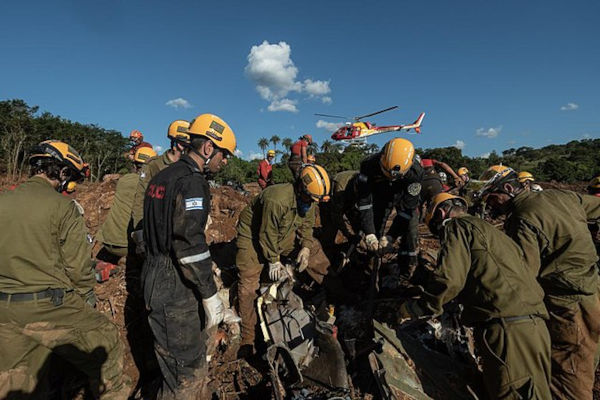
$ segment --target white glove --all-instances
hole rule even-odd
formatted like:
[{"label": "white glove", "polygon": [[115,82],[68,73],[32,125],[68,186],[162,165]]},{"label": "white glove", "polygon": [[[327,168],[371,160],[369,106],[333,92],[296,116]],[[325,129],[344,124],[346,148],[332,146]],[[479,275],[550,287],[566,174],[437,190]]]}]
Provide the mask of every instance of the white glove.
[{"label": "white glove", "polygon": [[228,309],[225,309],[223,321],[226,324],[232,324],[241,322],[241,318],[230,308],[226,308]]},{"label": "white glove", "polygon": [[269,279],[272,281],[278,281],[283,275],[285,268],[283,264],[281,262],[277,261],[277,262],[268,264],[269,268]]},{"label": "white glove", "polygon": [[379,241],[376,236],[375,234],[367,234],[365,238],[365,242],[369,251],[377,251],[379,247]]},{"label": "white glove", "polygon": [[387,235],[386,235],[382,237],[379,242],[379,248],[382,249],[383,249],[389,246],[393,241],[392,237]]},{"label": "white glove", "polygon": [[296,259],[296,263],[298,264],[298,271],[300,272],[304,271],[307,267],[309,263],[310,249],[306,247],[303,247],[300,251]]},{"label": "white glove", "polygon": [[203,299],[202,302],[205,313],[205,322],[206,329],[210,328],[217,325],[223,321],[225,310],[225,308],[218,294],[217,293],[207,299]]}]

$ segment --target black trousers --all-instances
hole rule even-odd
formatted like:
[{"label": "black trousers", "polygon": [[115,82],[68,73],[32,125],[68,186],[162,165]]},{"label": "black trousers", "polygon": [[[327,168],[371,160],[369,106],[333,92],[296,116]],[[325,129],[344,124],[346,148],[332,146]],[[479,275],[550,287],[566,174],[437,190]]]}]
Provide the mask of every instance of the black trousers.
[{"label": "black trousers", "polygon": [[194,387],[206,374],[205,368],[206,360],[206,336],[202,329],[203,321],[203,310],[194,290],[183,281],[178,271],[169,257],[148,255],[144,264],[142,275],[145,302],[149,312],[148,321],[154,336],[154,348],[163,378],[162,392],[159,397],[165,399],[173,399],[185,398],[194,392]]}]

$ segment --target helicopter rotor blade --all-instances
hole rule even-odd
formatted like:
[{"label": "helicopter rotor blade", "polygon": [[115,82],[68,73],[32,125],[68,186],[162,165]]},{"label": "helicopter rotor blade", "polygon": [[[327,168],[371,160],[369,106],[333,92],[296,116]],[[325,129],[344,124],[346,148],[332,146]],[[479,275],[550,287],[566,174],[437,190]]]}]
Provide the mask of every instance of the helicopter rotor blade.
[{"label": "helicopter rotor blade", "polygon": [[379,111],[361,116],[353,118],[357,121],[361,119],[375,115],[392,110],[398,108],[398,106],[393,106]]},{"label": "helicopter rotor blade", "polygon": [[348,120],[350,118],[343,116],[332,115],[316,113],[313,115],[320,116],[321,116],[333,118],[339,118]]}]

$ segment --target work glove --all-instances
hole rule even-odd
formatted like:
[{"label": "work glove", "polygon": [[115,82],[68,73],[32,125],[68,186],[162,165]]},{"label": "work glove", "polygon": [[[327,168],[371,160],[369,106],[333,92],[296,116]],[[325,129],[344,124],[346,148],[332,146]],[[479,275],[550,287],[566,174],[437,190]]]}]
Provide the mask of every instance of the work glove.
[{"label": "work glove", "polygon": [[277,261],[277,262],[268,264],[269,268],[269,279],[272,281],[277,281],[283,276],[285,268],[283,264],[281,262]]},{"label": "work glove", "polygon": [[135,244],[135,252],[137,255],[141,255],[145,254],[145,244],[143,236],[143,231],[142,229],[131,232],[131,237]]},{"label": "work glove", "polygon": [[309,263],[310,249],[307,247],[303,247],[298,254],[297,259],[296,257],[296,262],[298,266],[298,271],[300,272],[304,271],[307,267]]},{"label": "work glove", "polygon": [[202,304],[204,309],[205,315],[205,325],[206,329],[208,329],[219,324],[219,323],[223,321],[225,312],[225,308],[222,301],[216,292],[214,295],[206,299],[202,299]]},{"label": "work glove", "polygon": [[391,245],[393,243],[393,239],[391,236],[385,235],[379,241],[379,249],[384,249]]},{"label": "work glove", "polygon": [[378,250],[379,248],[379,241],[377,238],[375,234],[367,234],[365,238],[365,242],[368,250],[374,252]]}]

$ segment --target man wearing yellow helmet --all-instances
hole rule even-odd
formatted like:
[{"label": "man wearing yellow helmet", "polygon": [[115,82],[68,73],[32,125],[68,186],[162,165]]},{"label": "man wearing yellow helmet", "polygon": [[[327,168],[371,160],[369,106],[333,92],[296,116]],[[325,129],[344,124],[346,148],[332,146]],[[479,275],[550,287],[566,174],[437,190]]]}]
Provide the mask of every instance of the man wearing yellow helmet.
[{"label": "man wearing yellow helmet", "polygon": [[491,177],[479,193],[487,204],[499,214],[506,214],[505,231],[522,249],[527,266],[537,277],[545,293],[544,302],[550,314],[548,326],[552,339],[552,392],[556,398],[592,399],[595,365],[594,357],[600,338],[600,301],[597,294],[598,288],[597,253],[587,227],[587,221],[600,218],[600,198],[564,190],[546,190],[540,193],[524,190],[518,179],[517,173],[508,167],[488,171]]},{"label": "man wearing yellow helmet", "polygon": [[285,276],[284,258],[289,257],[296,251],[298,241],[300,249],[295,258],[299,272],[306,270],[318,283],[322,283],[330,265],[317,241],[313,239],[313,228],[315,221],[315,203],[329,201],[330,187],[330,180],[325,170],[319,165],[310,165],[302,168],[298,178],[294,184],[278,184],[267,187],[243,210],[240,216],[237,229],[238,233],[236,262],[239,272],[238,294],[240,315],[242,319],[242,338],[240,356],[247,357],[253,355],[257,317],[255,307],[261,272],[267,268],[270,280],[276,281]]},{"label": "man wearing yellow helmet", "polygon": [[274,150],[268,150],[266,159],[260,161],[258,165],[257,171],[258,177],[258,182],[261,188],[263,189],[270,185],[274,184],[272,177],[272,164],[276,154]]},{"label": "man wearing yellow helmet", "polygon": [[[417,238],[418,212],[423,176],[423,168],[411,142],[402,138],[395,138],[386,143],[382,151],[367,158],[361,163],[360,172],[357,178],[358,209],[360,213],[361,229],[366,234],[365,241],[369,250],[374,251],[388,246],[398,235],[402,236],[399,253],[400,279],[405,282],[411,277],[417,264],[418,244]],[[395,207],[397,214],[389,231],[388,236],[384,236],[386,223],[391,212]]]},{"label": "man wearing yellow helmet", "polygon": [[467,205],[463,198],[447,193],[440,193],[432,199],[425,220],[431,232],[441,239],[440,256],[420,299],[406,301],[399,307],[400,321],[443,314],[445,304],[456,298],[464,307],[461,317],[463,324],[474,328],[475,347],[481,360],[484,385],[490,399],[510,398],[517,393],[528,393],[529,398],[550,399],[550,337],[544,321],[549,316],[543,302],[544,293],[533,274],[524,263],[521,250],[509,237],[484,220],[466,213]]},{"label": "man wearing yellow helmet", "polygon": [[534,183],[535,179],[531,173],[526,171],[519,172],[518,179],[519,183],[527,190],[530,190],[535,192],[539,192],[543,190],[540,185]]},{"label": "man wearing yellow helmet", "polygon": [[128,386],[122,380],[123,350],[117,327],[102,314],[94,309],[96,300],[94,293],[95,280],[90,258],[91,246],[82,214],[72,199],[58,194],[71,183],[81,180],[85,173],[83,160],[75,150],[64,142],[50,140],[41,143],[30,152],[31,177],[13,191],[0,194],[0,261],[0,360],[0,398],[7,398],[8,393],[21,393],[22,397],[46,398],[43,391],[38,392],[47,378],[49,358],[57,356],[69,362],[72,367],[80,371],[89,379],[93,398],[122,399],[128,396]]},{"label": "man wearing yellow helmet", "polygon": [[105,245],[97,255],[98,259],[112,264],[116,264],[120,258],[127,256],[129,239],[131,214],[132,210],[135,191],[138,185],[140,170],[145,163],[157,155],[153,149],[145,147],[140,147],[134,155],[133,162],[134,163],[133,172],[126,174],[119,178],[117,184],[114,198],[108,214],[96,238]]},{"label": "man wearing yellow helmet", "polygon": [[206,350],[205,341],[201,338],[207,335],[206,330],[216,326],[229,315],[218,295],[213,275],[211,255],[205,237],[205,228],[211,210],[210,189],[205,174],[215,173],[227,164],[227,158],[235,152],[236,138],[228,124],[216,115],[203,113],[193,120],[186,132],[191,137],[186,146],[186,153],[178,161],[161,171],[150,181],[145,195],[144,208],[143,231],[146,253],[142,274],[146,306],[149,310],[148,320],[154,336],[156,354],[163,377],[162,396],[166,398],[192,398],[202,386],[201,380],[205,374]]}]

